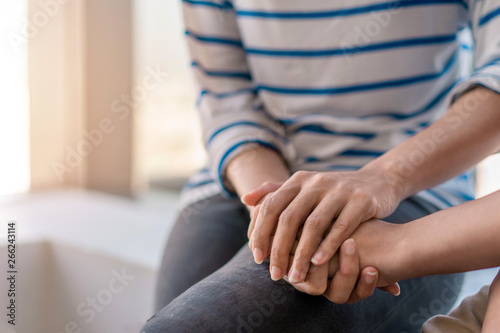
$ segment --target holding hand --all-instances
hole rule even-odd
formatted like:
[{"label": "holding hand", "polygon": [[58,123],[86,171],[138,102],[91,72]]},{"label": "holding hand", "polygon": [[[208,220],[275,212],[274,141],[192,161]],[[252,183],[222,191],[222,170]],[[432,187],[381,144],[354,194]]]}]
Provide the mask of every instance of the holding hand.
[{"label": "holding hand", "polygon": [[[365,299],[371,296],[377,286],[383,290],[397,296],[400,292],[398,283],[386,284],[383,278],[379,283],[379,273],[373,266],[361,267],[358,249],[353,239],[348,239],[341,247],[339,252],[328,262],[322,265],[311,265],[304,281],[292,283],[285,274],[284,279],[300,291],[312,295],[323,295],[333,302],[340,304],[346,303],[351,304]],[[241,199],[250,206],[252,219],[249,229],[249,238],[250,238],[261,204],[266,198],[280,187],[284,183],[267,182]],[[378,221],[373,221],[356,233],[359,239],[365,247],[374,243],[366,244],[365,238],[370,234],[385,226],[386,222]],[[295,240],[290,255],[289,266],[293,263],[294,255],[300,241]],[[296,237],[300,239],[303,230],[301,226]],[[365,258],[369,261],[373,259]]]},{"label": "holding hand", "polygon": [[[297,290],[313,295],[322,295],[331,301],[338,304],[352,304],[363,300],[372,296],[376,287],[397,296],[400,294],[400,289],[398,284],[396,283],[382,287],[385,283],[381,278],[379,281],[379,274],[376,268],[371,266],[361,268],[358,250],[356,245],[353,239],[348,239],[342,245],[338,253],[328,263],[320,266],[312,265],[304,282],[295,283],[291,283]],[[283,278],[290,283],[287,276]],[[296,244],[292,250],[292,254],[294,253]],[[293,260],[293,255],[291,255],[291,263]]]},{"label": "holding hand", "polygon": [[[311,262],[316,265],[321,265],[329,261],[341,245],[353,232],[359,224],[372,218],[380,218],[390,215],[400,202],[400,191],[381,174],[368,170],[362,170],[351,172],[314,172],[298,171],[280,186],[276,183],[267,183],[241,198],[246,204],[252,205],[266,194],[270,194],[261,203],[258,212],[254,212],[249,231],[251,248],[256,262],[261,262],[270,255],[271,277],[275,280],[281,279],[289,270],[288,278],[292,283],[303,282],[306,277]],[[303,224],[303,232],[291,265],[289,256],[298,231]],[[333,222],[331,229],[327,230]],[[273,233],[274,238],[271,244]]]}]

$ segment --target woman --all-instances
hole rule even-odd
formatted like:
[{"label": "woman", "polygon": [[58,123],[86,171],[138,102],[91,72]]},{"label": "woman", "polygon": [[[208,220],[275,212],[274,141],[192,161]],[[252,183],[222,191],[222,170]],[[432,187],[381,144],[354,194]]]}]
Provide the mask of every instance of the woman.
[{"label": "woman", "polygon": [[[300,0],[252,1],[185,1],[183,3],[187,39],[200,95],[198,102],[208,157],[207,168],[194,176],[184,190],[179,218],[167,244],[158,282],[157,313],[145,326],[144,332],[242,331],[415,332],[421,328],[409,319],[418,307],[427,304],[449,284],[459,289],[463,277],[443,275],[406,280],[401,283],[402,299],[378,291],[368,300],[351,305],[337,304],[324,298],[303,294],[281,279],[287,272],[293,283],[304,282],[311,271],[323,267],[359,224],[375,217],[395,223],[404,223],[471,199],[473,183],[467,169],[497,149],[500,136],[496,127],[500,116],[495,104],[500,86],[499,17],[496,1],[421,0],[382,2],[373,0],[345,1],[318,0],[313,2]],[[263,202],[258,219],[250,226],[252,252],[246,244],[249,213],[237,198],[260,186],[265,182],[286,182]],[[460,75],[461,53],[457,33],[470,25],[474,36],[475,70],[465,78]],[[300,226],[304,228],[294,261],[290,263],[289,256]],[[340,290],[335,299],[339,304],[348,298]],[[441,311],[447,311],[454,301],[453,297]],[[478,85],[485,87],[469,90]]]}]

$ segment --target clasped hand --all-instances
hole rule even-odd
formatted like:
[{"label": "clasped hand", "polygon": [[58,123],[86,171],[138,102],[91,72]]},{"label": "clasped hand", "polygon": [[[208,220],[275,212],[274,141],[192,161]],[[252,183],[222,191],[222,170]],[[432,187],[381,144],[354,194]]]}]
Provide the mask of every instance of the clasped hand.
[{"label": "clasped hand", "polygon": [[[326,296],[337,303],[357,300],[364,297],[352,297],[351,292],[366,295],[369,288],[374,288],[374,282],[377,278],[377,270],[372,267],[365,267],[361,272],[361,280],[353,291],[359,271],[359,262],[355,243],[350,241],[343,244],[360,224],[370,219],[386,217],[394,211],[400,201],[397,188],[380,175],[369,171],[360,170],[352,172],[316,172],[300,171],[291,176],[285,183],[266,183],[241,198],[244,203],[253,207],[248,233],[250,246],[257,264],[269,256],[271,278],[275,281],[284,277],[299,290],[314,294],[320,294],[326,291]],[[330,265],[330,277],[332,277],[332,263],[337,262],[338,274],[333,276],[329,289],[327,285],[326,276]],[[342,245],[340,257],[332,258]],[[331,288],[334,284],[335,292],[329,294]],[[387,290],[397,293],[393,286]]]}]

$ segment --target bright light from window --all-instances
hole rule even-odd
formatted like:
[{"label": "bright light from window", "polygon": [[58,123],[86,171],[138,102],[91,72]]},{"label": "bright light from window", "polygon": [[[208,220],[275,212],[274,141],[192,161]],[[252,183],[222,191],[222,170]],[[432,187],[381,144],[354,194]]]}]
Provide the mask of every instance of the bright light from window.
[{"label": "bright light from window", "polygon": [[181,1],[134,0],[134,18],[135,22],[134,41],[135,45],[134,58],[135,75],[138,85],[147,73],[147,68],[159,68],[164,71],[168,72],[168,77],[159,87],[149,92],[145,99],[140,102],[135,116],[136,128],[136,142],[138,149],[136,169],[150,180],[160,180],[174,178],[188,177],[197,169],[202,167],[205,159],[205,153],[202,143],[201,134],[196,107],[191,74],[189,66],[190,60],[187,50],[181,13]]},{"label": "bright light from window", "polygon": [[489,157],[480,163],[478,167],[477,192],[477,197],[481,197],[485,195],[489,194],[495,191],[500,190],[500,154],[496,154]]},{"label": "bright light from window", "polygon": [[26,2],[16,0],[0,0],[0,111],[0,195],[17,193],[26,191],[29,187],[29,127],[27,69],[26,46],[19,48],[14,47],[9,38],[13,34],[20,35],[23,19],[26,15]]}]

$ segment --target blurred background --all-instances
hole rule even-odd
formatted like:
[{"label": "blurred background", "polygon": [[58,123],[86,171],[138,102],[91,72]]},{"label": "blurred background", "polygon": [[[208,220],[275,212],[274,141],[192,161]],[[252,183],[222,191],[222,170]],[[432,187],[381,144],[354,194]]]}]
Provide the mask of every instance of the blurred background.
[{"label": "blurred background", "polygon": [[[16,305],[17,319],[15,328],[2,319],[0,332],[137,332],[152,312],[155,277],[166,238],[173,222],[179,190],[192,172],[201,167],[205,159],[189,69],[190,61],[185,44],[179,0],[0,0],[0,154],[0,267],[7,273],[7,224],[16,221]],[[500,188],[499,158],[494,156],[482,162],[478,169],[478,196]],[[494,271],[468,273],[466,286],[461,296],[476,290],[493,276]],[[0,309],[8,305],[6,278],[2,278],[0,284]]]}]

